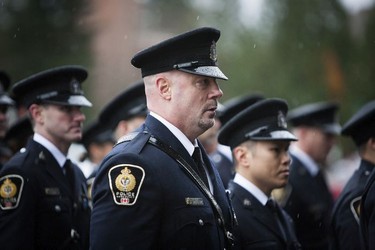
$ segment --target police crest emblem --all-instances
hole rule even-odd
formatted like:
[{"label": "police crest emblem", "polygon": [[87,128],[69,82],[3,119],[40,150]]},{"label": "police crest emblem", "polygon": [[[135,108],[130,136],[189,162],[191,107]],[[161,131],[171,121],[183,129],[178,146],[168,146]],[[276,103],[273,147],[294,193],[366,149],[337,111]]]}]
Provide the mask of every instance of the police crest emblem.
[{"label": "police crest emblem", "polygon": [[0,208],[3,210],[8,210],[17,208],[20,200],[23,188],[24,182],[23,178],[21,176],[17,175],[6,175],[0,179]]},{"label": "police crest emblem", "polygon": [[112,193],[114,201],[117,205],[134,205],[138,197],[145,175],[144,169],[139,166],[128,164],[120,164],[122,165],[117,165],[111,168],[108,173],[110,189]]}]

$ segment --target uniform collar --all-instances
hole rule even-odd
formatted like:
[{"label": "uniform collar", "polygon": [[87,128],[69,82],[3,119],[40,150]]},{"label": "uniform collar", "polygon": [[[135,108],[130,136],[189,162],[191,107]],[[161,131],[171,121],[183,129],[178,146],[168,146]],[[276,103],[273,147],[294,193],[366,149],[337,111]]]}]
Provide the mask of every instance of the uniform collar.
[{"label": "uniform collar", "polygon": [[238,173],[237,172],[233,180],[233,181],[245,189],[253,195],[262,205],[266,205],[268,198],[266,194],[265,194],[256,186],[250,181]]},{"label": "uniform collar", "polygon": [[66,160],[66,156],[52,143],[47,139],[41,135],[37,133],[34,133],[33,140],[37,142],[46,148],[54,157],[57,161],[61,168],[63,166]]},{"label": "uniform collar", "polygon": [[150,110],[150,115],[152,116],[159,121],[171,131],[174,135],[181,143],[191,156],[193,154],[195,146],[198,146],[197,140],[196,139],[193,145],[188,138],[176,127],[165,119],[159,115],[151,111]]}]

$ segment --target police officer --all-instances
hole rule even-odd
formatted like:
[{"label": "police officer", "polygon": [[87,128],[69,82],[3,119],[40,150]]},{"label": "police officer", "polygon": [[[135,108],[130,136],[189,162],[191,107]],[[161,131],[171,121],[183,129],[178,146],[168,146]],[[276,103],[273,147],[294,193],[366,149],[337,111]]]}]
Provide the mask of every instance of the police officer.
[{"label": "police officer", "polygon": [[131,132],[137,128],[143,123],[148,112],[146,102],[145,89],[143,81],[138,81],[133,83],[104,107],[99,114],[99,120],[102,124],[106,124],[112,130],[114,134],[114,138],[116,141],[125,135]]},{"label": "police officer", "polygon": [[235,164],[236,174],[233,180],[228,183],[233,206],[238,222],[234,235],[236,240],[235,249],[301,249],[295,234],[291,219],[270,196],[273,189],[285,186],[288,182],[290,159],[288,152],[290,142],[296,140],[295,136],[288,131],[285,117],[288,107],[286,102],[281,99],[272,98],[259,101],[243,110],[228,121],[222,128],[219,134],[219,142],[229,146],[232,150]]},{"label": "police officer", "polygon": [[216,79],[228,79],[217,66],[216,44],[221,32],[215,28],[203,27],[178,35],[137,53],[131,61],[135,67],[141,68],[149,112],[144,123],[136,132],[130,134],[117,144],[101,165],[94,182],[93,193],[93,209],[90,236],[92,249],[227,249],[231,246],[230,227],[231,209],[222,183],[216,170],[208,159],[207,155],[196,138],[214,124],[215,112],[222,93]]},{"label": "police officer", "polygon": [[81,107],[88,107],[92,105],[83,94],[81,83],[87,78],[87,71],[82,67],[69,65],[50,69],[33,75],[15,84],[12,89],[15,95],[27,107],[33,123],[34,135],[29,141],[26,147],[9,160],[0,173],[0,244],[2,249],[88,249],[88,245],[90,210],[88,204],[85,177],[76,165],[72,164],[66,157],[69,147],[73,141],[80,141],[82,133],[81,128],[86,116],[81,112]]},{"label": "police officer", "polygon": [[90,123],[84,127],[83,132],[82,138],[81,142],[85,149],[86,150],[81,157],[78,165],[84,174],[86,178],[90,178],[91,176],[95,176],[96,171],[104,157],[110,152],[115,143],[112,131],[104,124],[97,120],[95,120]]},{"label": "police officer", "polygon": [[375,134],[373,125],[375,125],[375,101],[371,101],[362,107],[346,122],[341,131],[342,135],[351,137],[358,149],[358,151],[361,161],[358,169],[353,174],[345,186],[335,203],[332,216],[332,222],[331,222],[334,239],[332,243],[332,249],[342,250],[345,249],[358,249],[360,245],[360,239],[359,216],[361,197],[368,179],[375,166]]},{"label": "police officer", "polygon": [[10,157],[11,157],[12,153],[10,149],[9,149],[4,141],[4,138],[8,129],[9,123],[8,117],[7,115],[9,107],[14,106],[15,103],[13,99],[8,96],[7,91],[10,85],[10,79],[8,75],[8,74],[3,71],[0,71],[0,170],[2,166]]},{"label": "police officer", "polygon": [[18,151],[26,145],[29,138],[34,133],[30,119],[28,116],[25,116],[20,118],[15,122],[11,126],[6,133],[4,140],[5,143],[12,153],[12,155],[16,154]]},{"label": "police officer", "polygon": [[288,120],[293,126],[293,132],[299,140],[292,144],[290,151],[292,158],[289,183],[284,189],[285,190],[283,198],[281,202],[284,206],[285,210],[290,214],[295,224],[297,236],[304,250],[305,249],[316,249],[323,250],[329,248],[330,234],[330,228],[329,223],[333,205],[333,198],[324,177],[324,169],[327,156],[335,142],[336,137],[339,133],[341,128],[337,120],[338,105],[333,102],[316,102],[318,103],[305,104],[290,111],[288,115]]}]

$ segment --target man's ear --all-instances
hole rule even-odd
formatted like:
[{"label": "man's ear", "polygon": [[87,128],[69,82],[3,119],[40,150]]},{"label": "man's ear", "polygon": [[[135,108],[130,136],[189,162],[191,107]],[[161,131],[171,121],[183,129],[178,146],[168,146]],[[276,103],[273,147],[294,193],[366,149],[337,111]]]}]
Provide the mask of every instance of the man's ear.
[{"label": "man's ear", "polygon": [[156,80],[156,84],[159,91],[159,95],[163,97],[164,99],[169,100],[171,99],[171,90],[170,81],[164,74],[160,74]]},{"label": "man's ear", "polygon": [[32,104],[28,109],[32,119],[36,122],[43,122],[42,109],[40,105],[36,104]]},{"label": "man's ear", "polygon": [[241,145],[236,147],[233,150],[233,155],[236,160],[237,163],[242,166],[248,166],[250,165],[249,160],[247,156],[248,156],[249,153],[251,157],[251,152],[245,146]]}]

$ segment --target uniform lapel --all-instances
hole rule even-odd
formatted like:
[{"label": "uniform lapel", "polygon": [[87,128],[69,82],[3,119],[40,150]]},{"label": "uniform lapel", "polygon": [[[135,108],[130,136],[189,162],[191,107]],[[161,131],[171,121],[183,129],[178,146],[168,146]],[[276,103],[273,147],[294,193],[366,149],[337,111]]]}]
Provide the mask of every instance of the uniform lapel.
[{"label": "uniform lapel", "polygon": [[[257,221],[261,224],[262,224],[269,229],[269,230],[282,239],[282,241],[286,241],[285,240],[279,230],[272,213],[269,209],[261,204],[252,194],[236,183],[232,183],[234,184],[233,186],[235,190],[236,194],[242,202],[243,208],[250,211],[248,216],[251,216]],[[250,202],[245,202],[247,200]]]},{"label": "uniform lapel", "polygon": [[34,141],[33,142],[37,147],[37,152],[38,156],[37,160],[40,167],[44,168],[45,170],[52,179],[54,179],[58,186],[58,188],[63,189],[65,193],[72,197],[72,192],[70,188],[68,180],[64,174],[61,168],[56,160],[48,150],[38,143]]}]

